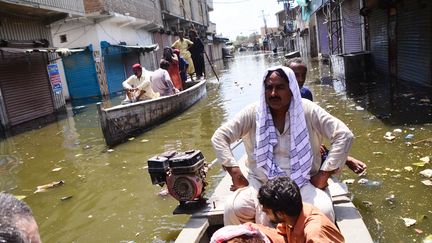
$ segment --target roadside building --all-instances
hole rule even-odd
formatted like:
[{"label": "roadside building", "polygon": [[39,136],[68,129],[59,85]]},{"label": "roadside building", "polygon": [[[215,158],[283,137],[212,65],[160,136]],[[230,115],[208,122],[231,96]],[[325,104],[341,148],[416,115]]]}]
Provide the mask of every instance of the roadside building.
[{"label": "roadside building", "polygon": [[[161,0],[161,11],[163,24],[163,28],[161,28],[157,31],[153,33],[154,41],[162,47],[169,46],[178,38],[178,32],[183,31],[185,38],[188,38],[188,30],[196,30],[199,37],[203,42],[206,51],[209,55],[211,60],[213,58],[213,53],[221,53],[222,47],[217,46],[218,50],[214,50],[215,47],[211,44],[213,40],[213,36],[215,35],[215,25],[213,28],[213,32],[211,26],[212,24],[209,19],[209,12],[213,10],[213,1],[211,0],[204,1],[198,0]],[[156,52],[156,58],[160,59],[162,56],[163,48],[162,48]],[[219,58],[217,55],[215,58]]]},{"label": "roadside building", "polygon": [[[313,0],[311,1],[300,1],[304,6],[295,4],[291,1],[283,1],[287,15],[285,23],[286,28],[289,19],[295,19],[293,31],[287,35],[290,40],[294,40],[294,48],[302,53],[302,57],[313,57],[318,56],[322,59],[330,58],[334,75],[344,78],[366,75],[372,70],[381,78],[377,80],[391,80],[411,85],[432,86],[432,14],[432,2],[425,0],[416,0],[412,1],[404,0],[387,1],[383,0],[338,0],[330,1]],[[290,14],[295,16],[289,17]]]},{"label": "roadside building", "polygon": [[54,48],[49,24],[63,19],[69,16],[79,17],[84,15],[84,8],[83,1],[75,0],[52,1],[44,0],[31,0],[19,1],[0,1],[0,75],[0,112],[1,130],[7,130],[14,126],[34,119],[52,114],[65,108],[65,100],[63,96],[63,87],[56,62],[59,58],[57,48]]},{"label": "roadside building", "polygon": [[81,17],[73,17],[53,23],[51,28],[54,43],[56,47],[82,48],[83,52],[78,52],[62,58],[70,98],[73,99],[112,94],[123,90],[121,83],[132,74],[131,67],[133,63],[140,63],[147,69],[154,70],[158,67],[154,55],[147,52],[157,48],[154,44],[152,33],[162,27],[159,1],[143,0],[124,1],[118,0],[108,1],[84,0],[85,16]]}]

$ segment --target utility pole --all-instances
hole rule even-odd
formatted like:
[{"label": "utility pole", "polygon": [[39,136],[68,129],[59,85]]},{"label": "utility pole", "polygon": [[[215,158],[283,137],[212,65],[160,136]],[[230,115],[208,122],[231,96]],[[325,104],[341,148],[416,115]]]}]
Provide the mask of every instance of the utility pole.
[{"label": "utility pole", "polygon": [[259,16],[262,17],[263,17],[264,25],[264,29],[266,37],[268,33],[266,21],[266,16],[269,16],[264,14],[264,10],[262,10],[262,15]]}]

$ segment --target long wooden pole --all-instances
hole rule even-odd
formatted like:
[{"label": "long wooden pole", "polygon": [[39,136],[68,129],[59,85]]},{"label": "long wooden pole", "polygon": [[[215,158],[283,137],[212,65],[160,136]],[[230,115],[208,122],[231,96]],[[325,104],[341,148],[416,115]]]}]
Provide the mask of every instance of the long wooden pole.
[{"label": "long wooden pole", "polygon": [[214,69],[213,65],[208,56],[206,52],[205,51],[204,49],[204,53],[208,61],[215,76],[218,82],[219,82],[219,79],[217,74]]}]

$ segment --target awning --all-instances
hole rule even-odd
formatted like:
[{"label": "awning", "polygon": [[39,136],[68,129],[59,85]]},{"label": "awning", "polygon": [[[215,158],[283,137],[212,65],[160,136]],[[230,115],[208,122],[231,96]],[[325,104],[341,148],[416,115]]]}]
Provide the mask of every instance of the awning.
[{"label": "awning", "polygon": [[111,46],[120,47],[131,49],[142,50],[145,52],[149,52],[156,51],[159,49],[159,45],[158,44],[154,44],[146,46],[136,45],[122,45],[110,44]]},{"label": "awning", "polygon": [[69,53],[80,52],[85,50],[85,48],[63,48],[49,47],[29,48],[23,48],[5,47],[0,47],[0,51],[3,51],[13,53],[29,53],[36,52],[55,53],[64,54]]}]

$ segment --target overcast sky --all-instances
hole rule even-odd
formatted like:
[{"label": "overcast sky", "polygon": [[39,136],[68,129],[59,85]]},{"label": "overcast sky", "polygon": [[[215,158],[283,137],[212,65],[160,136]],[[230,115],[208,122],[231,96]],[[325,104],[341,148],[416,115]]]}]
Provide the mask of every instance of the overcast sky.
[{"label": "overcast sky", "polygon": [[276,27],[277,23],[275,13],[283,9],[282,3],[277,4],[277,0],[214,0],[213,2],[214,10],[210,14],[210,20],[214,23],[216,23],[216,33],[234,40],[237,35],[248,35],[256,31],[259,33],[260,28],[264,26],[264,21],[262,15],[262,10],[264,10],[264,14],[266,15],[267,27]]}]

